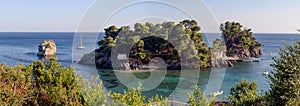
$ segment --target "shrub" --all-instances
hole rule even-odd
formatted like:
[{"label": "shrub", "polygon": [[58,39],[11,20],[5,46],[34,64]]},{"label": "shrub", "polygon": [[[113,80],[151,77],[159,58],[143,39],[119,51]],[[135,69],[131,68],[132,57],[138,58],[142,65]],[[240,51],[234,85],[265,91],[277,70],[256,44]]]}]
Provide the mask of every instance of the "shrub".
[{"label": "shrub", "polygon": [[201,92],[201,90],[196,84],[195,89],[195,90],[193,94],[189,94],[189,99],[187,103],[191,104],[193,106],[214,106],[215,100],[213,96],[212,96],[211,100],[209,100],[205,97],[203,96],[203,92]]},{"label": "shrub", "polygon": [[239,106],[253,106],[260,105],[262,102],[262,97],[257,94],[257,86],[256,82],[251,82],[244,79],[243,79],[237,83],[235,87],[233,87],[230,89],[230,93],[228,97],[228,101],[230,102],[230,105]]},{"label": "shrub", "polygon": [[148,101],[146,101],[145,96],[142,95],[141,89],[141,85],[139,85],[139,87],[137,89],[133,88],[129,88],[127,93],[125,90],[123,94],[117,93],[112,93],[111,95],[111,99],[113,104],[121,105],[121,104],[125,105],[138,106],[150,106],[154,105],[165,106],[169,106],[168,99],[161,96],[156,95],[155,97],[151,97]]},{"label": "shrub", "polygon": [[22,65],[17,65],[13,67],[9,67],[3,64],[1,64],[0,67],[0,104],[3,105],[31,105],[28,103],[32,103],[33,95],[33,91],[31,87],[32,84],[31,67],[26,67]]},{"label": "shrub", "polygon": [[104,104],[106,97],[105,93],[102,88],[102,83],[97,84],[94,80],[91,82],[83,79],[78,75],[76,73],[72,66],[68,68],[61,67],[61,65],[53,58],[45,62],[41,61],[34,61],[27,66],[22,65],[18,65],[11,67],[9,67],[3,64],[0,65],[0,101],[1,105],[63,105],[69,105],[73,106],[84,105],[99,105]]}]

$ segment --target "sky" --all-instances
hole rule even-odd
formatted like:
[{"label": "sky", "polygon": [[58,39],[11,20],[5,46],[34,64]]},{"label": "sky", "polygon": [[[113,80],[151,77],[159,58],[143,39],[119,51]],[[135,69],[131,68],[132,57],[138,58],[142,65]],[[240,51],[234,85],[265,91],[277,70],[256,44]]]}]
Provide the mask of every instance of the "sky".
[{"label": "sky", "polygon": [[[0,32],[72,32],[77,31],[79,25],[82,19],[96,0],[2,0],[0,3]],[[254,33],[297,33],[296,29],[300,27],[300,0],[202,0],[208,7],[216,19],[216,23],[220,24],[229,21],[235,21],[239,22],[245,26],[252,29]],[[156,19],[160,21],[171,20],[177,21],[189,18],[188,16],[181,11],[175,9],[171,11],[172,7],[165,6],[158,4],[152,4],[134,5],[127,8],[123,8],[114,4],[113,2],[118,2],[118,0],[97,0],[97,2],[112,2],[111,5],[104,5],[105,9],[97,11],[98,15],[113,8],[120,9],[122,8],[117,14],[112,16],[107,22],[107,25],[115,25],[119,26],[124,25],[129,25],[137,21],[137,17],[149,15],[149,17],[144,17],[139,20],[148,20],[153,19],[153,17],[157,15]],[[191,2],[185,1],[186,4],[191,11],[198,12],[197,7],[199,4]]]}]

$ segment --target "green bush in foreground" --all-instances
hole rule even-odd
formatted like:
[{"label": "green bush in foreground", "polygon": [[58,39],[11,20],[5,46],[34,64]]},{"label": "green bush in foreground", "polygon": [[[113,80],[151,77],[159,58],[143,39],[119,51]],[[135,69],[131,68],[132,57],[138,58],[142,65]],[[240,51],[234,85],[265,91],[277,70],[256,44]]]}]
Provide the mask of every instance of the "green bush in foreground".
[{"label": "green bush in foreground", "polygon": [[230,105],[237,106],[253,106],[262,105],[262,98],[261,96],[257,94],[257,86],[256,82],[251,82],[244,79],[243,79],[237,83],[235,87],[233,87],[230,89],[230,93],[228,97],[228,101],[230,102]]},{"label": "green bush in foreground", "polygon": [[102,83],[96,84],[95,82],[91,82],[84,80],[79,76],[76,75],[75,71],[72,66],[68,68],[61,67],[61,65],[55,61],[57,59],[51,59],[45,63],[41,61],[35,61],[27,66],[21,65],[17,65],[13,67],[9,67],[3,64],[0,65],[0,104],[3,105],[15,106],[16,105],[70,105],[70,106],[102,104],[105,102],[105,93],[102,89]]},{"label": "green bush in foreground", "polygon": [[80,88],[81,93],[83,96],[86,103],[91,106],[97,106],[102,105],[106,103],[107,96],[105,90],[102,88],[103,84],[102,86],[102,82],[101,80],[100,82],[98,77],[92,77],[92,81],[85,80],[83,79],[79,76],[77,77],[80,82],[78,82],[78,84]]},{"label": "green bush in foreground", "polygon": [[151,98],[147,101],[146,102],[145,96],[142,95],[141,90],[141,85],[139,85],[139,87],[137,89],[133,88],[129,88],[127,93],[125,90],[123,94],[117,93],[112,93],[111,95],[112,103],[120,105],[140,106],[150,106],[154,105],[165,106],[169,106],[168,99],[161,96],[157,95]]},{"label": "green bush in foreground", "polygon": [[188,103],[192,105],[193,106],[214,106],[215,102],[215,98],[212,96],[211,100],[209,100],[204,96],[203,95],[203,94],[198,86],[197,87],[196,85],[195,90],[193,94],[189,94],[189,98]]},{"label": "green bush in foreground", "polygon": [[32,70],[35,81],[34,85],[35,93],[37,97],[37,104],[54,105],[75,105],[84,104],[84,99],[81,93],[80,94],[80,89],[77,85],[76,74],[72,66],[68,68],[62,68],[60,64],[57,63],[55,59],[50,59],[50,61],[47,61],[46,64],[40,61],[33,62],[33,64],[28,66],[33,68],[32,69]]},{"label": "green bush in foreground", "polygon": [[32,76],[30,68],[28,68],[22,65],[17,65],[13,67],[7,67],[6,65],[2,64],[0,66],[0,104],[3,105],[30,105],[30,103],[34,102],[32,101],[34,98],[34,89],[33,91],[31,87],[32,83]]}]

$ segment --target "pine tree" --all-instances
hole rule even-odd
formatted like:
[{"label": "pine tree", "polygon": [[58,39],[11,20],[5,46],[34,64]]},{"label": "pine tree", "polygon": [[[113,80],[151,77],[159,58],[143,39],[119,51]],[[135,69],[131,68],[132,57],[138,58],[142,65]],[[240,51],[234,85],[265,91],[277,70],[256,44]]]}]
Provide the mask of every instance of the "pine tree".
[{"label": "pine tree", "polygon": [[279,58],[273,58],[274,62],[271,66],[275,68],[274,72],[271,73],[273,74],[268,76],[268,77],[271,81],[270,87],[271,89],[267,95],[267,100],[268,98],[269,105],[278,106],[285,106],[283,105],[289,106],[298,104],[299,106],[300,100],[300,50],[300,42],[290,45],[286,45],[286,47],[282,48],[280,53],[279,54]]}]

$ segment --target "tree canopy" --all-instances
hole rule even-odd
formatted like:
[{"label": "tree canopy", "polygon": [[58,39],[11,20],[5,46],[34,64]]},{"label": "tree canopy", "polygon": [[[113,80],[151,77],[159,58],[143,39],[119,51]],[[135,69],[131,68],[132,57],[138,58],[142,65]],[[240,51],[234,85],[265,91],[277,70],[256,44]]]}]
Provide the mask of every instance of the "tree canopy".
[{"label": "tree canopy", "polygon": [[[177,56],[174,57],[174,54],[177,54],[181,56],[187,56],[183,58],[192,59],[199,59],[199,65],[201,68],[205,68],[209,66],[208,59],[209,59],[208,43],[203,43],[203,36],[200,31],[201,29],[197,22],[194,20],[185,20],[178,23],[172,22],[166,22],[155,24],[148,22],[144,24],[136,23],[132,29],[128,26],[120,26],[122,27],[111,26],[105,29],[105,37],[99,40],[98,44],[99,46],[99,50],[110,50],[111,47],[117,48],[118,52],[124,52],[121,48],[132,47],[129,55],[132,59],[131,58],[131,63],[145,64],[152,58],[158,54],[165,55],[162,57],[169,57],[166,62],[171,65],[171,62],[176,62],[172,64],[177,64],[180,62],[180,58]],[[150,36],[162,38],[163,39],[158,39]]]},{"label": "tree canopy", "polygon": [[[227,48],[227,55],[230,56],[234,56],[245,57],[243,56],[250,57],[257,57],[262,54],[257,51],[255,50],[262,46],[262,43],[258,42],[254,36],[253,38],[253,34],[251,30],[251,29],[243,27],[244,26],[237,22],[230,22],[228,21],[223,24],[220,25],[220,29],[222,32],[223,38]],[[242,50],[245,53],[241,53]]]},{"label": "tree canopy", "polygon": [[299,61],[300,55],[300,42],[291,45],[287,45],[283,48],[282,48],[280,53],[279,54],[279,58],[273,57],[274,62],[272,65],[274,68],[274,72],[271,73],[273,74],[267,77],[271,80],[270,88],[272,89],[268,92],[267,97],[268,101],[270,101],[269,104],[272,105],[284,106],[300,104],[300,59]]}]

